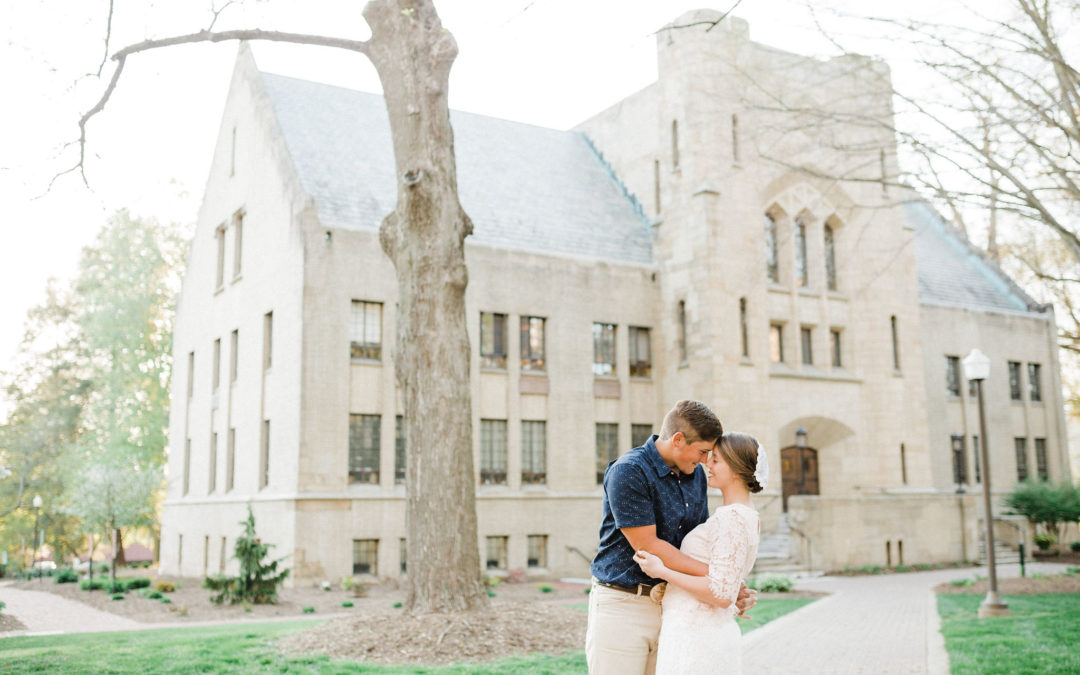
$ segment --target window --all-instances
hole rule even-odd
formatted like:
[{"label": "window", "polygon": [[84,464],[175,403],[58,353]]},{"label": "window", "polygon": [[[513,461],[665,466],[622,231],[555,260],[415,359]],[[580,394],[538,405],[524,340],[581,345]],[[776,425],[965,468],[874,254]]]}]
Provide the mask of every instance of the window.
[{"label": "window", "polygon": [[183,548],[183,535],[179,533],[178,538],[178,561],[177,566],[179,572],[183,570],[182,564]]},{"label": "window", "polygon": [[189,399],[192,398],[194,390],[194,377],[195,355],[193,351],[189,353],[188,363],[187,384],[187,395]]},{"label": "window", "polygon": [[686,306],[685,301],[680,300],[678,304],[678,312],[677,316],[678,328],[678,336],[679,364],[684,365],[688,363],[687,342],[687,325]]},{"label": "window", "polygon": [[673,120],[671,125],[672,133],[672,156],[673,170],[680,170],[679,142],[678,135],[678,125],[677,120]]},{"label": "window", "polygon": [[230,428],[227,435],[226,462],[226,491],[231,491],[234,485],[235,450],[236,428]]},{"label": "window", "polygon": [[741,353],[744,358],[749,358],[748,324],[747,307],[747,299],[744,297],[739,299],[739,314],[740,326],[741,348]]},{"label": "window", "polygon": [[231,132],[230,161],[230,177],[235,175],[236,144],[237,133],[237,129],[234,125]]},{"label": "window", "polygon": [[946,390],[949,397],[960,397],[960,385],[959,362],[959,358],[955,356],[946,356]]},{"label": "window", "polygon": [[350,345],[350,358],[364,360],[381,360],[382,328],[382,303],[374,302],[353,300],[351,306]]},{"label": "window", "polygon": [[898,330],[897,317],[894,315],[890,317],[892,344],[893,360],[894,370],[899,371],[900,369],[900,358],[898,334]]},{"label": "window", "polygon": [[395,484],[403,484],[406,482],[407,470],[406,445],[406,439],[404,423],[402,414],[395,416]]},{"label": "window", "polygon": [[504,570],[508,567],[507,562],[508,536],[488,536],[486,539],[486,569],[500,569]]},{"label": "window", "polygon": [[661,199],[660,164],[660,160],[654,160],[654,201],[656,214],[660,214],[662,204]]},{"label": "window", "polygon": [[481,338],[480,342],[481,368],[487,368],[506,369],[506,315],[493,313],[481,312]]},{"label": "window", "polygon": [[216,489],[216,472],[218,440],[218,434],[215,430],[211,435],[209,455],[209,465],[208,494],[213,493]]},{"label": "window", "polygon": [[273,311],[264,314],[264,342],[263,365],[264,369],[270,369],[272,365],[273,326]]},{"label": "window", "polygon": [[226,229],[224,225],[220,225],[215,231],[215,235],[217,247],[217,255],[216,278],[215,289],[220,289],[223,287],[224,275],[225,253],[225,241]]},{"label": "window", "polygon": [[593,323],[594,356],[593,371],[595,375],[615,375],[616,371],[615,364],[615,338],[616,326],[613,324]]},{"label": "window", "polygon": [[190,438],[186,438],[185,442],[182,471],[183,477],[183,488],[182,492],[184,495],[188,494],[190,479],[190,466],[191,444]]},{"label": "window", "polygon": [[1029,400],[1033,402],[1041,402],[1041,377],[1040,372],[1041,368],[1040,364],[1034,363],[1028,363],[1028,374]]},{"label": "window", "polygon": [[1021,363],[1009,361],[1008,364],[1009,384],[1010,390],[1010,397],[1012,401],[1023,401],[1021,385]]},{"label": "window", "polygon": [[261,448],[261,464],[262,470],[260,476],[260,489],[269,485],[270,465],[269,461],[270,457],[270,431],[271,429],[270,420],[264,420],[262,425]]},{"label": "window", "polygon": [[482,419],[480,430],[480,479],[482,485],[505,485],[507,481],[507,422],[503,420]]},{"label": "window", "polygon": [[520,323],[521,371],[545,371],[545,319],[540,317],[533,317],[521,316]]},{"label": "window", "polygon": [[813,365],[812,332],[812,328],[808,327],[801,327],[800,333],[801,341],[802,363],[805,365]]},{"label": "window", "polygon": [[824,227],[824,250],[827,285],[828,290],[833,291],[837,291],[837,279],[835,259],[835,246],[833,228],[828,223]]},{"label": "window", "polygon": [[619,457],[618,446],[618,424],[610,423],[596,423],[596,483],[601,486],[608,465]]},{"label": "window", "polygon": [[213,347],[213,362],[212,385],[213,391],[217,391],[220,384],[221,343],[221,338],[215,339]]},{"label": "window", "polygon": [[219,574],[225,574],[227,551],[227,537],[221,537],[221,540],[219,552]]},{"label": "window", "polygon": [[547,535],[527,535],[527,566],[530,568],[547,568]]},{"label": "window", "polygon": [[733,163],[740,164],[738,116],[734,114],[731,117],[731,131],[732,153],[732,157]]},{"label": "window", "polygon": [[651,349],[650,330],[647,328],[630,326],[629,331],[629,365],[631,377],[651,377]]},{"label": "window", "polygon": [[231,332],[230,343],[230,383],[236,383],[238,376],[238,347],[239,343],[238,336],[238,329]]},{"label": "window", "polygon": [[631,443],[632,447],[643,447],[652,435],[652,426],[649,424],[633,424],[631,427]]},{"label": "window", "polygon": [[900,447],[900,455],[901,471],[902,483],[906,485],[908,482],[907,470],[906,457],[906,451],[905,444],[901,442]]},{"label": "window", "polygon": [[770,360],[774,363],[780,363],[784,362],[783,341],[783,326],[780,324],[770,324],[769,340]]},{"label": "window", "polygon": [[974,476],[976,484],[981,482],[980,449],[980,440],[978,435],[972,435],[973,461]]},{"label": "window", "polygon": [[353,540],[353,560],[352,573],[376,576],[378,575],[378,567],[377,563],[378,553],[378,544],[380,542],[376,539],[365,539],[361,540]]},{"label": "window", "polygon": [[349,483],[375,484],[379,483],[380,447],[380,433],[381,419],[379,415],[349,414]]},{"label": "window", "polygon": [[235,214],[233,219],[234,235],[234,245],[233,256],[234,260],[233,277],[234,281],[241,276],[242,266],[242,252],[243,232],[244,218],[245,214],[242,210]]},{"label": "window", "polygon": [[798,286],[803,287],[809,286],[809,278],[807,254],[806,229],[805,223],[800,219],[796,220],[795,235],[796,275],[796,282]]},{"label": "window", "polygon": [[830,329],[830,340],[831,364],[833,368],[843,368],[842,354],[841,331],[836,329]]},{"label": "window", "polygon": [[1014,440],[1018,481],[1023,481],[1027,479],[1028,475],[1028,465],[1026,451],[1026,438],[1016,437]]},{"label": "window", "polygon": [[766,261],[767,273],[769,281],[777,284],[780,282],[779,273],[778,248],[777,226],[776,221],[773,216],[769,214],[765,214],[764,218],[766,250]]},{"label": "window", "polygon": [[546,480],[546,421],[522,421],[521,448],[522,456],[521,460],[522,470],[521,480],[522,484],[544,484]]},{"label": "window", "polygon": [[1039,479],[1045,481],[1049,480],[1048,465],[1046,446],[1046,439],[1040,438],[1036,438],[1034,441],[1037,469],[1037,474]]},{"label": "window", "polygon": [[963,435],[953,434],[950,439],[951,441],[953,473],[953,483],[959,485],[967,482],[966,457]]},{"label": "window", "polygon": [[399,555],[400,563],[399,567],[401,576],[407,573],[407,538],[400,538],[399,543]]}]

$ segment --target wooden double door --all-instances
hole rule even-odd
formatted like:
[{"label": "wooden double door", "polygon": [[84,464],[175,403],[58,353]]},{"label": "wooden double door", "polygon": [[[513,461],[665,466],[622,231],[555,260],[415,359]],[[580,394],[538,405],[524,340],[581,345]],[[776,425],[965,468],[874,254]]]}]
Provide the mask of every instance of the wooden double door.
[{"label": "wooden double door", "polygon": [[796,446],[791,446],[781,450],[782,491],[783,509],[786,513],[788,506],[788,498],[792,495],[819,495],[818,456],[817,450],[810,448],[800,448]]}]

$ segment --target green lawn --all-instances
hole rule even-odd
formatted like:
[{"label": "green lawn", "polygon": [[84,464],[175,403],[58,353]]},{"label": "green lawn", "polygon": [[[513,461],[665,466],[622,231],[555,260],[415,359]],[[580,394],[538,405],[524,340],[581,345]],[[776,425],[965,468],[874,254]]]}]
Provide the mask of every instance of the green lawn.
[{"label": "green lawn", "polygon": [[1037,673],[1080,673],[1080,650],[1077,645],[1080,634],[1080,593],[1004,596],[1013,614],[1008,617],[977,618],[977,611],[984,595],[938,595],[938,607],[953,675],[979,675]]},{"label": "green lawn", "polygon": [[[318,624],[319,620],[72,635],[6,638],[0,641],[0,673],[62,672],[67,673],[211,673],[368,673],[375,674],[430,673],[440,675],[495,673],[538,675],[586,672],[584,651],[578,650],[562,656],[538,655],[509,659],[490,664],[434,667],[378,666],[331,660],[325,657],[288,657],[279,655],[270,645],[273,640]],[[810,602],[813,598],[769,598],[761,600],[753,612],[753,621],[739,621],[744,633]]]}]

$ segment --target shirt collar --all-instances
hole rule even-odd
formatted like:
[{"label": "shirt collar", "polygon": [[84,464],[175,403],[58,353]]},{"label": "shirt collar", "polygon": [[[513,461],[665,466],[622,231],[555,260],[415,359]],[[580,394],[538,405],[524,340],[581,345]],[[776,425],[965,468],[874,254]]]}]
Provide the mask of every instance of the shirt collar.
[{"label": "shirt collar", "polygon": [[668,466],[655,445],[655,441],[659,436],[654,434],[644,443],[645,456],[658,477],[663,477],[670,474],[675,470]]}]

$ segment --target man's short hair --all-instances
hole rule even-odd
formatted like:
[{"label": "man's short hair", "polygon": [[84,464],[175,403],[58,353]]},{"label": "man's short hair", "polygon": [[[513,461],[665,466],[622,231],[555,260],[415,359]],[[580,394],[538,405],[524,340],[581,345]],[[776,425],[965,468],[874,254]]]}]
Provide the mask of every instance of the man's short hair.
[{"label": "man's short hair", "polygon": [[722,424],[715,414],[702,402],[691,400],[682,400],[677,402],[669,412],[665,415],[659,436],[664,440],[670,439],[678,432],[682,432],[688,442],[693,443],[701,441],[717,441],[723,434]]}]

